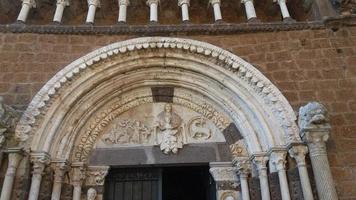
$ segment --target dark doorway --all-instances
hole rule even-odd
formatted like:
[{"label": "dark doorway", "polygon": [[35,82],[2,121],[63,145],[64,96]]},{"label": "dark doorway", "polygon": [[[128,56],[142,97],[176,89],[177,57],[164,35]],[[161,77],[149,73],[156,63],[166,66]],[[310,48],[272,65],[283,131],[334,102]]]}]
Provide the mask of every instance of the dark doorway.
[{"label": "dark doorway", "polygon": [[209,166],[181,166],[179,167],[160,167],[138,168],[117,168],[111,169],[106,179],[104,194],[104,200],[216,200],[215,183],[209,172]]},{"label": "dark doorway", "polygon": [[215,200],[215,184],[209,172],[209,167],[201,166],[196,166],[194,167],[173,167],[163,168],[163,172],[162,179],[163,177],[162,186],[162,200]]}]

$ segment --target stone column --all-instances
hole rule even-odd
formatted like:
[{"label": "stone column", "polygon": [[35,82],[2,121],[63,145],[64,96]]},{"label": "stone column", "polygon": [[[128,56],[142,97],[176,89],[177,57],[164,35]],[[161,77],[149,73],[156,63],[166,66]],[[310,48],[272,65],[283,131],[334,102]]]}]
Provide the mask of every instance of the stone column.
[{"label": "stone column", "polygon": [[306,169],[305,157],[308,152],[308,151],[307,147],[302,144],[294,144],[290,147],[289,152],[290,156],[296,160],[299,174],[302,188],[303,192],[304,199],[310,200],[314,200],[312,191],[308,174],[307,167]]},{"label": "stone column", "polygon": [[300,134],[302,138],[307,144],[310,152],[310,156],[318,193],[320,200],[337,200],[338,198],[334,184],[328,160],[327,155],[326,146],[325,142],[328,140],[331,128],[329,122],[327,111],[325,107],[319,103],[315,102],[312,102],[300,108],[299,113],[299,118],[298,122],[300,129]]},{"label": "stone column", "polygon": [[129,0],[119,0],[119,11],[118,22],[121,23],[126,23],[127,19],[127,7],[129,6],[130,2]]},{"label": "stone column", "polygon": [[56,160],[52,162],[55,166],[54,181],[53,185],[52,192],[51,200],[60,200],[62,185],[64,178],[65,173],[68,171],[68,161],[64,160]]},{"label": "stone column", "polygon": [[212,162],[208,165],[210,165],[210,169],[209,170],[216,183],[217,195],[217,199],[227,199],[226,195],[231,197],[235,199],[239,196],[238,187],[238,179],[236,174],[236,170],[233,166],[231,162]]},{"label": "stone column", "polygon": [[286,163],[287,149],[273,148],[270,153],[270,161],[275,169],[278,171],[279,183],[281,192],[282,200],[290,200],[290,194],[289,190],[288,183],[285,166]]},{"label": "stone column", "polygon": [[258,21],[257,18],[256,12],[254,7],[253,0],[242,0],[241,3],[243,3],[245,7],[245,10],[248,23],[249,22]]},{"label": "stone column", "polygon": [[150,22],[154,22],[152,23],[158,22],[158,8],[159,0],[147,0],[146,4],[147,2],[147,4],[150,8]]},{"label": "stone column", "polygon": [[57,0],[55,15],[54,14],[53,22],[58,23],[60,24],[62,20],[63,13],[66,6],[69,6],[69,0]]},{"label": "stone column", "polygon": [[257,169],[259,177],[260,182],[261,194],[262,200],[270,200],[270,196],[269,185],[268,180],[267,169],[266,165],[268,161],[268,156],[265,154],[256,154],[252,156],[253,163],[254,163]]},{"label": "stone column", "polygon": [[31,8],[36,8],[36,4],[35,0],[22,0],[22,7],[17,19],[17,21],[24,22],[26,22],[29,12]]},{"label": "stone column", "polygon": [[209,2],[212,6],[213,7],[214,15],[215,22],[222,21],[222,16],[220,7],[221,1],[219,0],[210,0]]},{"label": "stone column", "polygon": [[3,184],[3,186],[1,190],[1,195],[0,200],[10,200],[13,186],[14,181],[16,174],[17,169],[21,160],[22,160],[23,156],[23,152],[21,148],[10,148],[5,151],[8,155],[8,166]]},{"label": "stone column", "polygon": [[81,200],[81,194],[83,181],[85,180],[86,176],[85,171],[85,167],[84,163],[80,162],[76,163],[74,163],[72,164],[73,174],[72,184],[74,188],[73,189],[73,200]]},{"label": "stone column", "polygon": [[86,20],[86,23],[90,24],[94,24],[95,18],[96,9],[101,6],[100,4],[100,0],[88,0],[88,4],[89,8],[88,7],[88,12]]},{"label": "stone column", "polygon": [[290,14],[289,13],[288,8],[286,4],[286,0],[274,0],[274,2],[277,2],[280,8],[282,17],[283,17],[283,21],[290,22],[294,22],[295,20],[291,18]]},{"label": "stone column", "polygon": [[247,158],[242,159],[234,160],[234,165],[236,166],[237,170],[237,174],[238,174],[240,178],[241,190],[242,196],[242,200],[250,200],[249,190],[248,183],[248,176],[251,172],[251,161]]},{"label": "stone column", "polygon": [[189,9],[188,9],[190,5],[190,0],[178,0],[178,6],[181,7],[182,19],[183,22],[185,22],[189,21]]},{"label": "stone column", "polygon": [[50,156],[45,152],[35,152],[31,153],[31,161],[33,165],[32,168],[32,175],[31,186],[29,194],[29,200],[36,200],[38,199],[41,182],[44,170],[47,164],[49,164],[50,160]]}]

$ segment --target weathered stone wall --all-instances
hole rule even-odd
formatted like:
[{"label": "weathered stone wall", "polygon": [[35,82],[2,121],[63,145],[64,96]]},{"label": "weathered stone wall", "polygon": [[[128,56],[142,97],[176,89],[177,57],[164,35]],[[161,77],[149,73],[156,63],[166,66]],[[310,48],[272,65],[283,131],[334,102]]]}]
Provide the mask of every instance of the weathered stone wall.
[{"label": "weathered stone wall", "polygon": [[[356,198],[356,145],[356,27],[338,29],[335,33],[331,30],[313,30],[243,34],[211,36],[179,36],[208,42],[224,48],[245,59],[254,65],[266,75],[283,93],[296,110],[302,105],[309,101],[316,100],[325,104],[330,112],[333,129],[331,139],[328,143],[329,158],[338,193],[341,199],[352,199]],[[19,109],[25,109],[30,100],[43,85],[59,70],[76,59],[104,45],[134,37],[132,36],[96,36],[60,35],[18,34],[0,33],[0,95],[5,96],[5,103],[12,105]]]}]

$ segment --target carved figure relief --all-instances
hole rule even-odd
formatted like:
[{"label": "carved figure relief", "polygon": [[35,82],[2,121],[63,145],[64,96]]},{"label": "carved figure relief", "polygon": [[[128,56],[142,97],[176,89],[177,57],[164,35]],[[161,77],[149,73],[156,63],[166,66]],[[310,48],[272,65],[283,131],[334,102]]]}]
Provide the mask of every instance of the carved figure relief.
[{"label": "carved figure relief", "polygon": [[164,154],[177,153],[185,144],[192,143],[215,142],[225,142],[224,137],[219,128],[214,121],[195,111],[176,104],[174,106],[170,103],[153,103],[151,104],[146,104],[132,110],[130,110],[113,119],[110,123],[107,121],[107,128],[103,130],[103,134],[97,144],[97,148],[107,148],[108,146],[122,147],[142,145],[151,146],[158,146]]},{"label": "carved figure relief", "polygon": [[155,132],[157,137],[157,141],[160,146],[160,149],[166,154],[171,153],[169,152],[176,153],[177,153],[179,148],[180,150],[186,142],[185,135],[184,126],[183,126],[181,117],[174,112],[171,104],[166,104],[164,107],[164,111],[160,113],[157,117],[157,121],[155,125]]},{"label": "carved figure relief", "polygon": [[97,195],[97,191],[93,188],[89,188],[87,192],[87,200],[95,200]]},{"label": "carved figure relief", "polygon": [[212,131],[207,125],[207,121],[205,118],[198,116],[200,117],[195,117],[189,121],[188,125],[189,135],[191,137],[195,139],[202,140],[209,140],[207,139],[211,138],[211,131]]},{"label": "carved figure relief", "polygon": [[149,143],[151,136],[151,129],[146,126],[141,122],[137,120],[130,120],[126,119],[126,120],[119,121],[115,123],[113,128],[109,133],[104,135],[102,139],[105,143],[112,144],[142,144]]}]

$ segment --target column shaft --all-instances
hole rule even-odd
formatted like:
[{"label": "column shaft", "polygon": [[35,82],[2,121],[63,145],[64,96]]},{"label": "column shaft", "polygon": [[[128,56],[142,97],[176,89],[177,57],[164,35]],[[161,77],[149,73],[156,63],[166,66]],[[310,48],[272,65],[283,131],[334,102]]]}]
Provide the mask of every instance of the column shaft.
[{"label": "column shaft", "polygon": [[150,21],[153,22],[158,22],[158,4],[156,3],[150,3]]},{"label": "column shaft", "polygon": [[213,6],[214,11],[214,15],[215,21],[222,20],[222,16],[220,7],[220,3],[214,3]]},{"label": "column shaft", "polygon": [[81,185],[75,185],[73,189],[73,200],[81,200]]},{"label": "column shaft", "polygon": [[256,12],[254,7],[253,2],[252,0],[247,0],[244,2],[245,8],[245,9],[247,20],[250,20],[252,18],[257,18]]},{"label": "column shaft", "polygon": [[[29,200],[37,200],[39,195],[40,186],[42,178],[42,174],[37,174],[38,173],[34,174],[33,174],[32,178],[30,191],[29,196]],[[44,166],[43,167],[43,168],[41,173],[43,172]]]},{"label": "column shaft", "polygon": [[286,3],[286,1],[284,0],[279,0],[278,3],[280,7],[281,13],[283,18],[289,18],[291,17],[288,10]]},{"label": "column shaft", "polygon": [[86,23],[94,23],[95,18],[96,6],[92,4],[90,4],[89,7],[87,16],[86,21]]},{"label": "column shaft", "polygon": [[20,152],[10,152],[9,155],[9,161],[8,166],[3,184],[1,191],[1,193],[0,200],[10,200],[13,186],[14,181],[16,174],[17,169],[20,162],[22,158],[22,156]]},{"label": "column shaft", "polygon": [[182,19],[182,21],[189,21],[189,13],[188,4],[184,3],[181,5]]},{"label": "column shaft", "polygon": [[65,6],[63,3],[61,3],[57,4],[57,5],[55,13],[53,20],[55,22],[56,22],[60,23],[62,20],[62,18]]},{"label": "column shaft", "polygon": [[31,8],[31,6],[29,4],[25,3],[22,6],[22,7],[17,19],[19,21],[26,22],[29,12]]},{"label": "column shaft", "polygon": [[127,18],[127,5],[122,4],[122,5],[119,6],[119,13],[118,22],[126,22]]},{"label": "column shaft", "polygon": [[240,174],[240,180],[241,188],[242,196],[242,200],[250,200],[249,189],[247,180],[247,176],[243,174]]},{"label": "column shaft", "polygon": [[261,191],[262,200],[270,200],[270,195],[268,179],[267,172],[267,168],[264,168],[259,170],[259,176]]},{"label": "column shaft", "polygon": [[278,170],[279,182],[281,191],[282,199],[283,200],[290,200],[291,198],[290,199],[290,194],[288,184],[286,173],[286,171],[284,170]]}]

